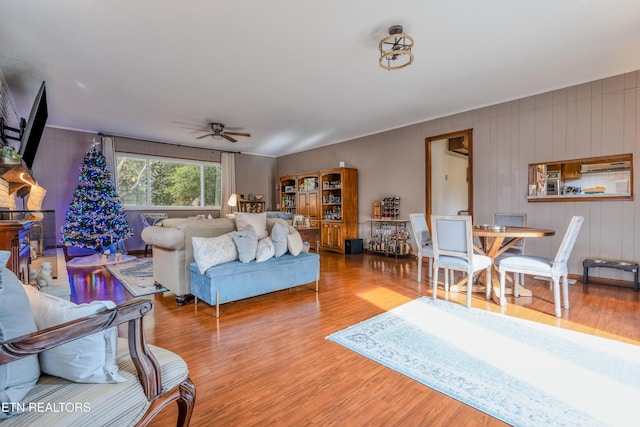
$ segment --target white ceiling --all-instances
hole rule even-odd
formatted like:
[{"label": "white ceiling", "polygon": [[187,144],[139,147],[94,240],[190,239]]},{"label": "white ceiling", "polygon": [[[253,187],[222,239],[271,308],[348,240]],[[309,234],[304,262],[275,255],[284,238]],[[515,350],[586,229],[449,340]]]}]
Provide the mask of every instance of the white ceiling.
[{"label": "white ceiling", "polygon": [[[49,106],[48,125],[181,144],[275,156],[293,153],[484,106],[640,69],[640,0],[394,0],[270,0],[183,0],[179,1],[127,0],[4,0],[0,9],[0,67],[13,93],[20,116],[27,117],[41,81],[46,81]],[[415,40],[415,64],[402,70],[386,71],[378,66],[378,43],[393,24],[400,24]],[[210,138],[194,139],[203,134],[183,127],[200,127],[213,120],[252,134],[234,144]]]}]

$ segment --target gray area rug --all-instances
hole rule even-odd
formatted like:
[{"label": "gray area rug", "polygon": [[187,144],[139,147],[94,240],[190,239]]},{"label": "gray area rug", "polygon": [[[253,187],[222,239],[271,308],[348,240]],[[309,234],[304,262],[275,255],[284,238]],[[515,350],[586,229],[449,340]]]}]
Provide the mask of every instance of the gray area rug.
[{"label": "gray area rug", "polygon": [[137,258],[133,260],[115,264],[105,266],[131,294],[136,297],[169,291],[163,287],[157,288],[153,279],[152,262],[152,258]]},{"label": "gray area rug", "polygon": [[471,308],[451,302],[424,297],[331,335],[326,338],[507,423],[517,426],[622,426],[637,425],[637,405],[640,400],[640,347],[634,345]]}]

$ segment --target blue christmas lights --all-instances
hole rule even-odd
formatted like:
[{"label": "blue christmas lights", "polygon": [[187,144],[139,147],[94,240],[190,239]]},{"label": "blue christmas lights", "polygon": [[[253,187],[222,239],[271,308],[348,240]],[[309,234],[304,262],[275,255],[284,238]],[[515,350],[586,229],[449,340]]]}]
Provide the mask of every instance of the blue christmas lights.
[{"label": "blue christmas lights", "polygon": [[72,246],[90,249],[102,252],[133,234],[128,224],[125,211],[111,179],[111,174],[107,165],[106,160],[102,153],[93,148],[84,157],[79,176],[79,183],[74,192],[70,207],[65,216],[65,224],[61,229],[61,243],[67,246]]}]

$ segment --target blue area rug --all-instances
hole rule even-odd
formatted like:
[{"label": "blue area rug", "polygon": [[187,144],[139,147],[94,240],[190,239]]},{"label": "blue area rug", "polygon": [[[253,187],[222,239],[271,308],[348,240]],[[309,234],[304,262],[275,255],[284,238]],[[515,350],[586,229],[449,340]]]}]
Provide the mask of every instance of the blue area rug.
[{"label": "blue area rug", "polygon": [[633,345],[475,309],[455,303],[424,297],[326,337],[377,362],[507,423],[517,426],[622,426],[637,425],[638,413],[636,406],[640,400],[640,347]]},{"label": "blue area rug", "polygon": [[106,267],[134,297],[169,291],[163,287],[157,288],[153,279],[152,258],[138,258],[131,261],[108,265]]}]

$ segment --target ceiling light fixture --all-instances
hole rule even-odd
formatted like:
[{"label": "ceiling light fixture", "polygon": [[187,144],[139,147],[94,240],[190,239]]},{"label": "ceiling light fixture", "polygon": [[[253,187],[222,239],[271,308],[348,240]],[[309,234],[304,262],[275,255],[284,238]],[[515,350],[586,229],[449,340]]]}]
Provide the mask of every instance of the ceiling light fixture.
[{"label": "ceiling light fixture", "polygon": [[403,27],[400,25],[395,25],[389,28],[389,35],[382,39],[379,44],[379,48],[381,55],[379,59],[379,65],[383,68],[389,70],[401,69],[412,64],[414,56],[411,50],[414,45],[414,39],[410,36],[403,33]]}]

